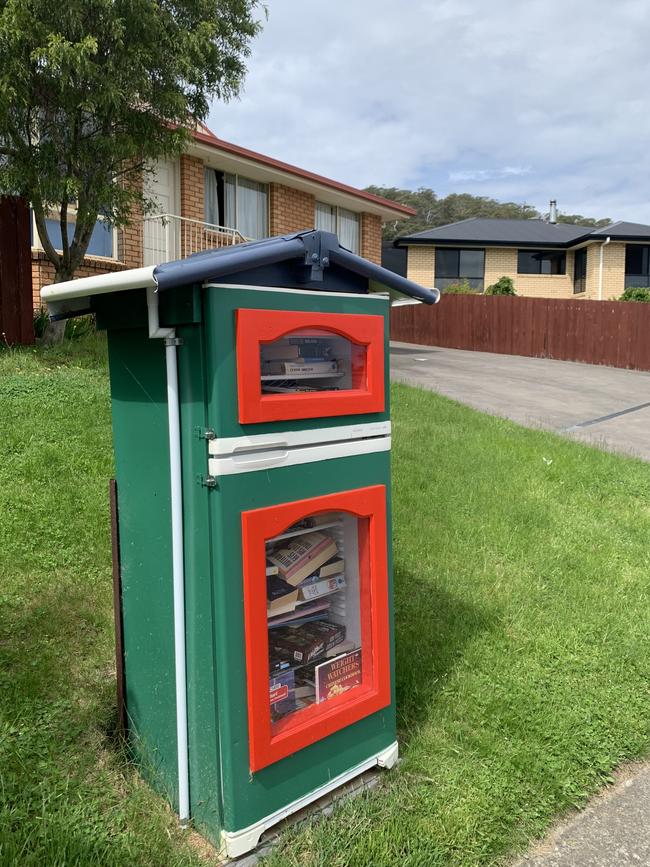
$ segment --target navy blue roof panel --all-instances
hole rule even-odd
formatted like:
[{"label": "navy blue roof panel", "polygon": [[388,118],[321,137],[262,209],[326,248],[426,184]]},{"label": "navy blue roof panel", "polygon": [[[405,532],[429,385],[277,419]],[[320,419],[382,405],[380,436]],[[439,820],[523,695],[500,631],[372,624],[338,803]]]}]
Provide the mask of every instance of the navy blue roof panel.
[{"label": "navy blue roof panel", "polygon": [[[160,291],[190,284],[218,281],[233,282],[248,282],[252,280],[263,285],[291,286],[329,291],[346,291],[369,292],[369,283],[375,283],[432,305],[440,299],[438,291],[425,288],[397,274],[356,255],[340,245],[335,234],[317,230],[310,230],[289,235],[240,244],[194,255],[186,259],[162,264],[155,267],[154,276]],[[348,286],[342,278],[346,272],[351,272],[361,278]]]}]

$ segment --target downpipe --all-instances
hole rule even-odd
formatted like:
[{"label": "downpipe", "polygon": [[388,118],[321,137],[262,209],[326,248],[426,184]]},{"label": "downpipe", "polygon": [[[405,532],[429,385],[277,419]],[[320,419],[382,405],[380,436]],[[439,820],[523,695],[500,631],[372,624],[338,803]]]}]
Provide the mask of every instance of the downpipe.
[{"label": "downpipe", "polygon": [[604,257],[603,255],[604,247],[608,245],[612,239],[608,235],[606,239],[600,246],[599,271],[599,276],[598,299],[599,301],[603,300],[603,269]]},{"label": "downpipe", "polygon": [[182,828],[188,827],[190,815],[189,796],[188,739],[187,710],[185,620],[184,577],[184,545],[180,422],[180,408],[178,380],[177,348],[180,342],[175,333],[175,329],[161,327],[159,320],[158,291],[156,287],[149,287],[147,293],[149,339],[163,339],[165,348],[170,466],[173,597],[175,678],[179,819]]}]

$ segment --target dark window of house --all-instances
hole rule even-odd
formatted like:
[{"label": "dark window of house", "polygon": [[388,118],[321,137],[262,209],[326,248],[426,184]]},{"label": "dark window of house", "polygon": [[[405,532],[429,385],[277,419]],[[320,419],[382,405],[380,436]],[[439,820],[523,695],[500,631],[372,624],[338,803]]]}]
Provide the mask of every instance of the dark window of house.
[{"label": "dark window of house", "polygon": [[626,244],[626,251],[625,278],[625,288],[632,287],[650,287],[650,246],[635,244]]},{"label": "dark window of house", "polygon": [[467,281],[472,288],[482,291],[484,278],[484,267],[485,251],[481,249],[437,248],[435,252],[435,286],[442,290],[451,285]]},{"label": "dark window of house", "polygon": [[587,253],[587,248],[583,248],[575,251],[574,266],[574,281],[573,288],[574,294],[584,293],[586,290]]},{"label": "dark window of house", "polygon": [[566,255],[564,251],[542,250],[522,250],[521,248],[518,252],[518,273],[525,274],[557,275],[566,273]]}]

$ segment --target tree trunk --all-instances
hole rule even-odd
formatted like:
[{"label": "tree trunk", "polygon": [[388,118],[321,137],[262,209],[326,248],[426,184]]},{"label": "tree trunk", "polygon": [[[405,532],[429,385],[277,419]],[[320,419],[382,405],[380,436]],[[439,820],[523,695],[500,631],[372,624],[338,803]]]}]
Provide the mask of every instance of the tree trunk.
[{"label": "tree trunk", "polygon": [[[48,321],[46,325],[40,342],[42,346],[51,346],[62,342],[64,337],[65,332],[66,320],[59,320],[55,321]],[[73,278],[73,274],[62,270],[56,270],[54,284],[64,282]]]}]

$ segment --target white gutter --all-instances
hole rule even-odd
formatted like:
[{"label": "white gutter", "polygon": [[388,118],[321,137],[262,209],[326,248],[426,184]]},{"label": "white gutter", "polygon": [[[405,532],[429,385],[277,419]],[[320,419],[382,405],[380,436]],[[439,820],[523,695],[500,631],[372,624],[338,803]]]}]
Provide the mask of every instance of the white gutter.
[{"label": "white gutter", "polygon": [[41,297],[44,302],[67,300],[92,295],[152,287],[156,287],[156,281],[153,273],[155,265],[139,268],[116,272],[104,275],[75,279],[46,286],[41,291]]},{"label": "white gutter", "polygon": [[599,273],[598,300],[603,300],[603,262],[604,258],[603,255],[603,251],[604,247],[608,245],[611,241],[611,237],[609,235],[604,242],[600,246]]},{"label": "white gutter", "polygon": [[159,323],[158,292],[154,286],[147,286],[147,297],[149,334],[150,339],[163,339],[165,348],[167,388],[170,472],[173,588],[174,645],[177,747],[179,815],[181,827],[187,827],[190,815],[189,802],[188,735],[187,712],[185,628],[184,569],[184,545],[180,427],[180,407],[178,383],[177,348],[179,341],[173,328],[162,328]]}]

